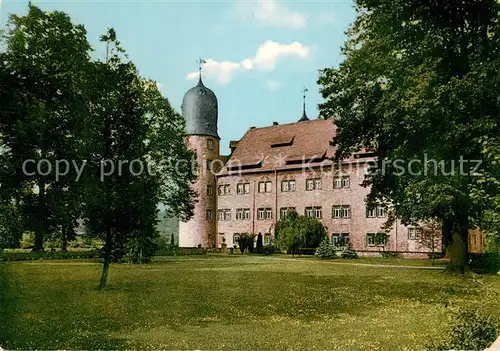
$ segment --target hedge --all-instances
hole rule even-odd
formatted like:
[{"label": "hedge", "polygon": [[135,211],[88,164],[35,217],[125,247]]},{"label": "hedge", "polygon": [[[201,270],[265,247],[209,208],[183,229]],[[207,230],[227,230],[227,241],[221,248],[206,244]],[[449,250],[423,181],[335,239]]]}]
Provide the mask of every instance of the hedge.
[{"label": "hedge", "polygon": [[100,250],[94,250],[90,251],[76,251],[36,252],[26,251],[28,252],[6,252],[0,253],[0,260],[7,261],[19,261],[32,260],[55,259],[83,259],[100,258],[101,254]]}]

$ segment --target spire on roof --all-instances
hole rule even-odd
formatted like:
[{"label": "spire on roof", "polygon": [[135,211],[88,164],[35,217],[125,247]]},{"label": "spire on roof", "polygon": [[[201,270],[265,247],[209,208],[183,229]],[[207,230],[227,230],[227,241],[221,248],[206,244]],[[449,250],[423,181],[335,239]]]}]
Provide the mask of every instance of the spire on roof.
[{"label": "spire on roof", "polygon": [[299,122],[305,121],[309,121],[309,117],[308,119],[305,108],[305,101],[306,97],[305,93],[309,91],[308,90],[305,86],[302,91],[303,95],[303,114],[301,118],[300,117]]},{"label": "spire on roof", "polygon": [[202,78],[202,65],[206,63],[206,61],[200,57],[198,61],[197,59],[197,62],[199,66],[199,78],[198,85],[203,85]]}]

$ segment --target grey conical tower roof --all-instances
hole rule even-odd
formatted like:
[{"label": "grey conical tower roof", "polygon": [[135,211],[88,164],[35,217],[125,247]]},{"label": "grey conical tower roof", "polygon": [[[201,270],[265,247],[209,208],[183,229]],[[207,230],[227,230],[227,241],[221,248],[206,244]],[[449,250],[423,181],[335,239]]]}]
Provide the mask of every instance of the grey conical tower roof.
[{"label": "grey conical tower roof", "polygon": [[219,138],[217,130],[218,116],[218,103],[217,98],[214,92],[203,85],[201,74],[197,85],[186,92],[181,105],[182,114],[186,121],[186,130],[188,135],[204,135]]}]

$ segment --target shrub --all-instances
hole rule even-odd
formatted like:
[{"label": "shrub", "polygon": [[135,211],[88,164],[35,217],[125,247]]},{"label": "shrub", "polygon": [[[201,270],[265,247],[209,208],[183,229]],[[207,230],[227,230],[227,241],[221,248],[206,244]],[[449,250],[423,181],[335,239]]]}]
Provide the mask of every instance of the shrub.
[{"label": "shrub", "polygon": [[241,254],[242,254],[247,250],[251,253],[253,252],[254,244],[254,235],[248,233],[244,233],[240,235],[240,236],[237,240],[240,250]]},{"label": "shrub", "polygon": [[429,252],[428,254],[428,258],[432,260],[433,259],[441,259],[445,257],[445,253],[443,252]]},{"label": "shrub", "polygon": [[498,336],[499,330],[499,324],[490,317],[481,314],[474,310],[459,310],[450,314],[451,322],[443,331],[443,335],[429,345],[429,349],[442,350],[447,350],[451,349],[462,350],[482,350],[488,347],[495,341]]},{"label": "shrub", "polygon": [[500,254],[493,252],[488,252],[483,254],[479,254],[469,253],[469,265],[472,270],[478,273],[497,273],[500,269]]},{"label": "shrub", "polygon": [[263,252],[266,256],[267,255],[278,253],[282,253],[281,252],[278,246],[274,243],[269,243],[263,246]]},{"label": "shrub", "polygon": [[340,257],[344,259],[357,259],[359,258],[358,254],[354,250],[349,247],[346,247],[345,249],[341,251]]},{"label": "shrub", "polygon": [[336,254],[333,245],[331,245],[328,239],[329,238],[325,238],[320,244],[318,248],[316,249],[315,253],[315,257],[321,259],[328,259],[335,258]]},{"label": "shrub", "polygon": [[391,258],[393,259],[400,258],[402,257],[400,253],[392,251],[382,251],[381,254],[383,258]]}]

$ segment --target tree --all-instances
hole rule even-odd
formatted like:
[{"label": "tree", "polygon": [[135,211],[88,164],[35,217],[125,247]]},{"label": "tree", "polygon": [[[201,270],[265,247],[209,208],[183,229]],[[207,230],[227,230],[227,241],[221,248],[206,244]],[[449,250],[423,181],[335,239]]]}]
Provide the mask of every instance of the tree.
[{"label": "tree", "polygon": [[336,116],[337,134],[335,141],[337,145],[336,160],[340,160],[363,148],[376,154],[377,160],[366,178],[365,185],[371,186],[368,202],[369,206],[379,202],[392,204],[396,216],[406,224],[412,224],[427,220],[435,220],[442,223],[443,241],[451,257],[449,269],[464,272],[467,265],[467,240],[469,228],[479,223],[482,216],[479,202],[470,195],[470,187],[478,170],[491,169],[493,165],[481,151],[480,138],[486,136],[495,137],[498,132],[498,118],[500,107],[498,96],[500,60],[498,53],[500,41],[499,18],[500,3],[493,0],[463,2],[419,1],[357,0],[357,19],[348,32],[349,38],[342,49],[346,59],[336,68],[323,69],[319,81],[322,95],[327,100],[319,106],[323,117]]},{"label": "tree", "polygon": [[253,235],[249,233],[241,233],[237,240],[239,247],[241,255],[242,254],[246,251],[250,252],[248,253],[253,253],[254,241],[254,235]]},{"label": "tree", "polygon": [[326,236],[326,230],[320,221],[315,218],[312,218],[298,215],[297,213],[292,211],[277,222],[275,229],[275,235],[278,245],[281,249],[285,250],[293,255],[301,248],[317,248]]},{"label": "tree", "polygon": [[260,231],[257,237],[256,248],[256,252],[258,253],[262,253],[263,251],[263,237]]},{"label": "tree", "polygon": [[121,260],[128,249],[139,253],[140,261],[144,260],[157,234],[156,227],[158,220],[158,204],[163,203],[171,214],[183,218],[189,218],[193,212],[194,193],[189,186],[196,177],[187,160],[193,159],[193,153],[187,149],[185,142],[184,119],[171,108],[167,100],[161,96],[154,82],[142,78],[138,75],[136,67],[126,59],[117,39],[115,31],[111,29],[100,39],[107,44],[106,62],[95,62],[92,66],[91,113],[86,130],[86,145],[88,164],[85,180],[86,196],[85,221],[94,235],[103,238],[103,267],[99,288],[103,289],[107,285],[110,262]]},{"label": "tree", "polygon": [[86,96],[84,89],[90,49],[83,26],[73,24],[68,16],[61,12],[45,12],[30,4],[26,16],[10,15],[9,28],[5,36],[6,51],[1,53],[0,66],[0,95],[2,119],[0,126],[0,142],[3,149],[2,166],[2,186],[8,189],[8,195],[22,208],[29,211],[23,214],[24,218],[29,220],[34,227],[35,235],[35,250],[41,251],[46,237],[52,226],[69,225],[72,220],[56,215],[55,210],[50,204],[60,208],[66,206],[65,216],[74,217],[72,197],[60,196],[75,189],[75,175],[74,168],[68,168],[66,174],[56,174],[56,165],[63,160],[67,162],[78,161],[78,150],[81,128],[85,113]]}]

